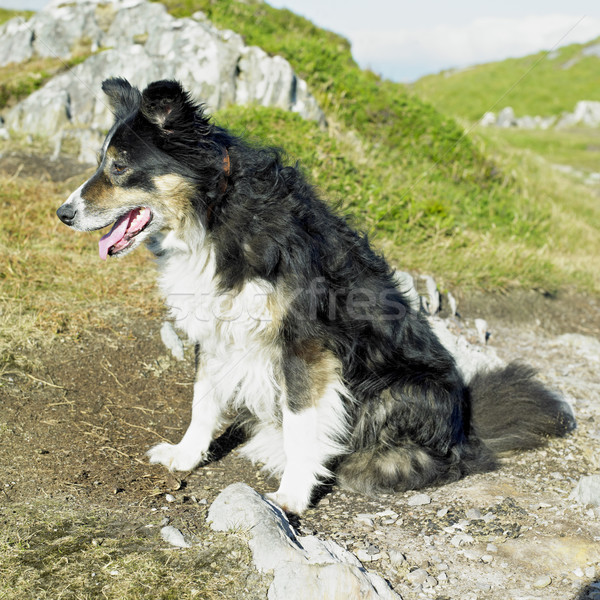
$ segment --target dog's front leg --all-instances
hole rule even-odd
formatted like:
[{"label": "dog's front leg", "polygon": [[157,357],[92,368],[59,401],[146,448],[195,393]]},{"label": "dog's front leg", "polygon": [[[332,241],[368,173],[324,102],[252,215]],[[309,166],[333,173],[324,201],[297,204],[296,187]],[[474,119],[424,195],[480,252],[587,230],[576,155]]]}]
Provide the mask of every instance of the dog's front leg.
[{"label": "dog's front leg", "polygon": [[[333,476],[327,466],[333,458],[345,452],[345,440],[347,428],[345,407],[343,397],[347,395],[345,390],[336,373],[332,372],[330,382],[318,397],[311,389],[311,398],[300,399],[297,394],[293,403],[283,398],[283,441],[286,463],[278,491],[268,496],[286,511],[299,514],[309,507],[314,491],[319,485]],[[288,394],[293,390],[288,386]]]},{"label": "dog's front leg", "polygon": [[147,452],[151,463],[161,464],[171,470],[186,471],[191,470],[207,459],[209,446],[215,434],[223,425],[223,412],[216,388],[200,369],[197,373],[194,388],[191,422],[181,441],[177,444],[162,443],[155,446]]}]

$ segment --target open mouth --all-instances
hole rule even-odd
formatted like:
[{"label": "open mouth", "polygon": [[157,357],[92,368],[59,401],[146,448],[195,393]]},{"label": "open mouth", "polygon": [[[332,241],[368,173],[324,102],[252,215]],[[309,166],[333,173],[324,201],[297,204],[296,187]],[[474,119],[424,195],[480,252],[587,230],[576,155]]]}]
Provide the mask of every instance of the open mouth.
[{"label": "open mouth", "polygon": [[118,219],[114,224],[110,232],[102,237],[99,242],[99,250],[100,258],[105,260],[110,253],[111,256],[121,252],[131,246],[136,236],[140,234],[148,225],[152,219],[152,211],[146,207],[140,207],[130,211]]}]

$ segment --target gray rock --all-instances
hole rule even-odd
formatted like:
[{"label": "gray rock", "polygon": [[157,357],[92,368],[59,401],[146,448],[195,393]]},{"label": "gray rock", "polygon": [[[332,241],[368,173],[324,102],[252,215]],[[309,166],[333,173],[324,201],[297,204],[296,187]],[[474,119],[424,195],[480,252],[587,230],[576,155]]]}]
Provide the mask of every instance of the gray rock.
[{"label": "gray rock", "polygon": [[569,499],[574,500],[585,505],[600,506],[600,475],[593,475],[581,477],[577,485],[569,497]]},{"label": "gray rock", "polygon": [[532,586],[537,589],[542,589],[549,586],[552,582],[552,578],[548,575],[545,575],[540,577],[533,582]]},{"label": "gray rock", "polygon": [[478,371],[491,369],[502,366],[504,363],[498,356],[494,348],[487,346],[478,346],[470,344],[463,335],[458,336],[451,332],[448,327],[448,322],[438,318],[429,319],[432,328],[440,341],[452,355],[465,380],[468,382],[473,376]]},{"label": "gray rock", "polygon": [[189,548],[190,544],[186,541],[183,535],[179,530],[172,526],[168,525],[161,528],[161,536],[164,541],[176,547],[185,548]]},{"label": "gray rock", "polygon": [[419,506],[429,504],[431,503],[431,497],[423,493],[414,495],[408,499],[407,504],[410,506]]},{"label": "gray rock", "polygon": [[406,579],[411,583],[416,585],[417,584],[423,584],[429,576],[429,574],[424,568],[420,568],[410,572],[406,575]]},{"label": "gray rock", "polygon": [[425,282],[426,290],[426,295],[424,299],[425,308],[429,315],[435,315],[439,311],[440,305],[440,297],[435,280],[431,276],[425,275],[420,278]]},{"label": "gray rock", "polygon": [[33,48],[32,44],[33,38],[33,32],[28,23],[21,16],[10,20],[0,27],[0,66],[4,66],[11,63],[19,63],[30,59],[33,55]]},{"label": "gray rock", "polygon": [[509,106],[501,110],[498,116],[496,123],[497,127],[505,128],[516,127],[517,123],[514,112],[513,108]]},{"label": "gray rock", "polygon": [[581,54],[584,56],[591,56],[600,57],[600,44],[594,44],[586,47],[581,50]]},{"label": "gray rock", "polygon": [[110,4],[91,2],[53,3],[26,22],[13,20],[0,29],[0,60],[24,60],[31,57],[48,55],[69,56],[74,45],[82,40],[96,48],[108,48],[92,56],[72,69],[53,78],[43,87],[15,106],[7,115],[7,127],[20,132],[51,137],[68,127],[74,129],[73,136],[82,135],[84,130],[104,131],[110,127],[113,119],[108,104],[101,91],[101,83],[108,75],[125,77],[140,88],[157,79],[179,79],[194,97],[202,100],[210,111],[235,103],[254,103],[296,112],[303,117],[325,123],[324,115],[305,83],[296,76],[288,62],[280,56],[269,56],[259,48],[245,46],[242,37],[230,31],[220,31],[207,22],[189,18],[177,19],[168,14],[164,5],[138,0],[117,0]]},{"label": "gray rock", "polygon": [[482,126],[487,127],[491,126],[496,125],[496,117],[495,113],[491,112],[486,112],[482,117],[479,122],[479,125]]},{"label": "gray rock", "polygon": [[409,273],[397,270],[396,269],[394,276],[396,287],[405,295],[414,311],[419,311],[421,304],[420,298],[415,286],[413,277]]},{"label": "gray rock", "polygon": [[268,593],[269,600],[311,600],[315,598],[354,598],[398,600],[399,596],[391,590],[383,578],[375,574],[366,572],[357,557],[332,541],[323,541],[313,536],[299,537],[295,532],[281,509],[265,499],[245,484],[237,483],[229,486],[215,499],[208,512],[208,520],[212,528],[219,531],[240,530],[247,531],[250,537],[249,544],[252,551],[254,563],[260,571],[272,571],[274,578]]}]

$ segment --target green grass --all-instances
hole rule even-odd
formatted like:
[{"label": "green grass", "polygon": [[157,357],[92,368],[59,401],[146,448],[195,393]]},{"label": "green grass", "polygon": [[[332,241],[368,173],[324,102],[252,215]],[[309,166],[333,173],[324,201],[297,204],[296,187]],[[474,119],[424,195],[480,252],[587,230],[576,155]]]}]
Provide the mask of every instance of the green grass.
[{"label": "green grass", "polygon": [[551,163],[570,166],[585,172],[598,172],[600,168],[600,130],[587,128],[564,130],[524,130],[515,128],[498,130],[494,134],[491,130],[487,135],[503,139],[513,147],[524,150],[530,150],[545,158]]},{"label": "green grass", "polygon": [[578,100],[600,100],[600,88],[598,84],[600,73],[600,56],[583,56],[582,51],[587,46],[600,44],[600,37],[586,44],[574,44],[560,48],[550,53],[542,52],[520,58],[513,58],[498,62],[483,64],[456,71],[448,71],[424,77],[410,86],[413,91],[446,113],[472,121],[479,119],[487,110],[496,112],[507,106],[512,106],[517,116],[530,115],[559,115],[565,111],[572,112]]},{"label": "green grass", "polygon": [[0,25],[4,24],[7,21],[11,19],[19,16],[28,19],[35,14],[34,11],[22,10],[15,10],[0,8]]},{"label": "green grass", "polygon": [[[523,194],[510,166],[507,172],[453,120],[407,92],[403,86],[382,80],[372,73],[359,69],[351,55],[349,43],[338,35],[323,30],[287,10],[277,10],[264,3],[229,0],[171,0],[166,3],[172,13],[180,18],[202,9],[218,27],[233,29],[244,36],[246,43],[262,46],[268,53],[283,55],[306,81],[333,125],[331,135],[294,117],[266,110],[231,108],[227,113],[229,121],[286,148],[292,156],[298,158],[333,203],[342,200],[347,210],[401,268],[434,272],[450,284],[495,289],[516,284],[532,287],[555,288],[560,278],[548,261],[530,258],[545,244],[551,216],[546,205],[533,205]],[[514,242],[527,248],[512,259],[499,261],[492,248]],[[478,246],[475,261],[472,253],[464,250],[474,243]],[[487,236],[484,244],[477,241],[482,236]]]},{"label": "green grass", "polygon": [[23,63],[13,63],[0,67],[0,110],[10,107],[42,87],[50,78],[70,69],[85,60],[91,54],[83,52],[68,59],[52,58],[34,58]]}]

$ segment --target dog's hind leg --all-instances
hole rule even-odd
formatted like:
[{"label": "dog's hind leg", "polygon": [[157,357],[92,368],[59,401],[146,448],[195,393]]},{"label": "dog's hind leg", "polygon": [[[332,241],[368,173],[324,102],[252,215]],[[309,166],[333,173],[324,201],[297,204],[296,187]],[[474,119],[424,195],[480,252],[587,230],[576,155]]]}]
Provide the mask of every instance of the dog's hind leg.
[{"label": "dog's hind leg", "polygon": [[313,365],[295,365],[295,371],[313,371],[308,376],[295,379],[286,376],[286,391],[282,399],[283,427],[283,444],[285,456],[285,466],[278,491],[268,496],[287,511],[299,514],[309,507],[315,488],[332,476],[327,466],[333,459],[346,451],[345,442],[347,435],[346,409],[345,404],[348,394],[340,378],[334,361],[327,360],[329,368],[316,373]]},{"label": "dog's hind leg", "polygon": [[151,463],[162,464],[170,470],[187,471],[193,469],[208,458],[208,448],[216,433],[226,423],[221,405],[215,387],[208,378],[197,377],[194,387],[191,422],[181,441],[177,444],[161,443],[151,448],[147,453]]}]

